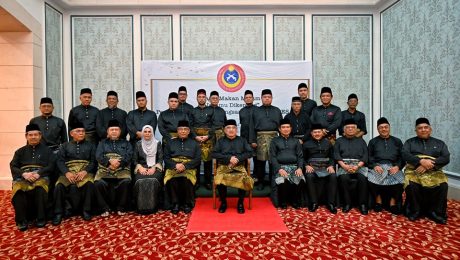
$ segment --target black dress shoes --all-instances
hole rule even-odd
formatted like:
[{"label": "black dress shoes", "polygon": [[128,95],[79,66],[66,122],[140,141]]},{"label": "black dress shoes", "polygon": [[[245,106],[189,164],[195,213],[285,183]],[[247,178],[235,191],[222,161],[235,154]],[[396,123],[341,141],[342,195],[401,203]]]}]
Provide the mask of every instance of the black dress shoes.
[{"label": "black dress shoes", "polygon": [[401,214],[400,206],[396,205],[393,205],[392,207],[391,205],[389,210],[392,214],[397,215]]},{"label": "black dress shoes", "polygon": [[180,208],[179,210],[179,205],[178,204],[174,204],[172,210],[171,208],[171,213],[176,215],[177,213],[178,215]]},{"label": "black dress shoes", "polygon": [[420,216],[420,214],[417,210],[416,212],[408,214],[408,219],[411,221],[416,221]]},{"label": "black dress shoes", "polygon": [[205,185],[205,189],[210,190],[212,189],[212,185],[210,183],[206,183]]},{"label": "black dress shoes", "polygon": [[287,203],[281,203],[280,206],[281,209],[287,209]]},{"label": "black dress shoes", "polygon": [[359,208],[361,214],[364,215],[368,215],[368,209],[366,205],[362,204]]},{"label": "black dress shoes", "polygon": [[432,212],[428,214],[428,218],[439,224],[441,224],[445,225],[447,223],[447,219],[446,218],[439,215],[435,212]]},{"label": "black dress shoes", "polygon": [[90,221],[92,219],[92,215],[86,211],[83,211],[83,213],[82,218],[86,221]]},{"label": "black dress shoes", "polygon": [[46,226],[46,221],[44,220],[37,220],[37,223],[36,221],[35,225],[37,228],[42,228]]},{"label": "black dress shoes", "polygon": [[62,214],[55,214],[55,216],[54,216],[52,221],[52,225],[56,226],[60,224],[61,224],[62,220]]},{"label": "black dress shoes", "polygon": [[337,212],[337,210],[334,204],[331,203],[327,205],[327,208],[332,214],[336,214]]},{"label": "black dress shoes", "polygon": [[344,205],[342,208],[342,212],[344,213],[348,213],[351,209],[351,206],[349,205]]},{"label": "black dress shoes", "polygon": [[21,231],[26,231],[28,229],[28,225],[27,221],[25,221],[17,223],[17,228]]},{"label": "black dress shoes", "polygon": [[218,210],[219,213],[225,213],[225,212],[227,208],[227,204],[226,202],[222,202]]},{"label": "black dress shoes", "polygon": [[186,204],[184,207],[184,212],[185,214],[189,214],[192,210],[192,207],[190,205]]},{"label": "black dress shoes", "polygon": [[316,203],[312,203],[309,208],[310,213],[311,212],[315,212],[318,208],[318,204]]},{"label": "black dress shoes", "polygon": [[238,203],[237,206],[237,211],[239,214],[243,214],[245,213],[244,204],[242,203]]},{"label": "black dress shoes", "polygon": [[377,212],[381,212],[383,209],[382,204],[378,203],[376,203],[374,207],[374,211]]}]

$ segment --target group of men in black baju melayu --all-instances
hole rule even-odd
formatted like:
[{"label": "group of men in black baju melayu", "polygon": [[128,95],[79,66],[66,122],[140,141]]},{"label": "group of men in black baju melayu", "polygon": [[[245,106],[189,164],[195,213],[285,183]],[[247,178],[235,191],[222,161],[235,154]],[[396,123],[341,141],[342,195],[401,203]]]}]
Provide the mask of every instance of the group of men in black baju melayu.
[{"label": "group of men in black baju melayu", "polygon": [[[59,225],[63,218],[79,214],[87,221],[95,215],[108,216],[112,211],[122,216],[133,207],[141,214],[153,213],[159,208],[170,209],[173,214],[190,213],[194,207],[195,192],[201,183],[208,190],[214,183],[220,198],[219,214],[227,211],[227,186],[238,189],[237,213],[244,213],[244,199],[246,192],[254,189],[265,191],[267,167],[271,199],[276,207],[307,208],[312,213],[322,204],[335,215],[339,205],[344,214],[357,206],[362,215],[367,215],[369,206],[378,213],[384,209],[394,214],[404,214],[413,222],[423,215],[442,225],[447,223],[447,177],[441,168],[449,163],[450,156],[446,143],[431,136],[432,129],[427,118],[417,118],[415,125],[416,136],[404,142],[390,134],[390,123],[384,116],[377,121],[378,135],[367,144],[362,138],[367,132],[364,114],[357,110],[358,98],[355,94],[349,94],[346,111],[332,104],[332,90],[326,86],[321,89],[319,105],[309,98],[309,88],[304,82],[298,85],[298,96],[292,98],[291,111],[283,118],[280,108],[272,105],[272,92],[268,89],[261,91],[261,106],[254,106],[254,94],[249,89],[244,92],[245,105],[239,112],[241,137],[237,135],[237,121],[227,119],[225,110],[219,107],[219,93],[213,90],[208,97],[205,88],[197,91],[197,108],[187,103],[187,89],[183,86],[168,95],[168,108],[159,115],[148,109],[146,95],[141,91],[136,92],[136,103],[138,108],[128,113],[117,107],[118,95],[114,90],[107,93],[107,107],[101,110],[91,106],[92,92],[87,88],[80,90],[80,104],[70,111],[68,119],[69,132],[63,119],[53,116],[53,102],[49,97],[42,98],[40,104],[41,115],[30,120],[25,133],[27,144],[16,151],[10,165],[13,178],[13,203],[18,230],[24,231],[32,224],[42,228],[50,218],[53,225]],[[251,157],[254,163],[254,178],[246,169]],[[154,134],[157,127],[162,136],[162,142],[155,139]],[[200,167],[203,161],[204,180],[200,181]],[[402,197],[404,190],[407,195],[404,204]],[[213,177],[213,158],[216,170]],[[336,138],[337,129],[342,137]]]}]

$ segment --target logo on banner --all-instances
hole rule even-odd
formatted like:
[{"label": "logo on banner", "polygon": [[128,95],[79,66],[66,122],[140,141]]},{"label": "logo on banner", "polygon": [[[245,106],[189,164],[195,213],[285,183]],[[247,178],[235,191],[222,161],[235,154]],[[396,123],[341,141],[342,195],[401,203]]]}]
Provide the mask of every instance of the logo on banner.
[{"label": "logo on banner", "polygon": [[245,82],[246,78],[245,74],[242,68],[239,66],[235,64],[229,64],[222,66],[219,71],[217,77],[217,81],[220,87],[224,90],[228,92],[235,92],[241,89],[243,86]]}]

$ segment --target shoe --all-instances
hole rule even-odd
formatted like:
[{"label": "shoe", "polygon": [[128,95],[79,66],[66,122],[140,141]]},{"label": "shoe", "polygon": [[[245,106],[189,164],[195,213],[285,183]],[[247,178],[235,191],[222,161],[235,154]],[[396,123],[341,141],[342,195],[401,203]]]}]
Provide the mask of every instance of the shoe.
[{"label": "shoe", "polygon": [[185,214],[189,214],[192,210],[192,209],[190,205],[185,205],[184,208],[184,210],[183,210]]},{"label": "shoe", "polygon": [[391,205],[389,210],[392,214],[397,215],[401,214],[401,211],[399,206],[395,205],[392,206]]},{"label": "shoe", "polygon": [[337,212],[337,210],[334,204],[331,203],[327,205],[327,208],[332,214],[336,214]]},{"label": "shoe", "polygon": [[55,215],[52,220],[52,225],[56,226],[60,224],[61,224],[62,218],[62,214],[55,214]]},{"label": "shoe", "polygon": [[348,205],[344,205],[342,208],[342,212],[344,213],[348,213],[351,209],[351,206],[347,204]]},{"label": "shoe", "polygon": [[207,190],[211,190],[212,189],[212,185],[210,183],[206,183],[205,185],[205,189]]},{"label": "shoe", "polygon": [[408,219],[411,221],[415,221],[420,217],[420,213],[417,211],[411,214],[408,214]]},{"label": "shoe", "polygon": [[447,219],[439,215],[435,212],[432,212],[428,214],[428,218],[439,224],[441,224],[445,225],[447,223]]},{"label": "shoe", "polygon": [[109,211],[106,211],[102,213],[101,216],[104,217],[108,217],[110,215]]},{"label": "shoe", "polygon": [[281,203],[280,206],[281,209],[287,209],[287,203]]},{"label": "shoe", "polygon": [[374,211],[377,212],[381,212],[383,209],[382,204],[378,203],[376,203],[374,207]]},{"label": "shoe", "polygon": [[318,204],[316,203],[312,203],[308,209],[310,212],[315,212],[318,208]]},{"label": "shoe", "polygon": [[360,213],[363,215],[368,215],[368,209],[366,205],[364,204],[362,204],[359,208]]},{"label": "shoe", "polygon": [[92,219],[92,215],[86,211],[83,211],[83,213],[82,218],[86,221],[90,221]]},{"label": "shoe", "polygon": [[28,229],[28,225],[27,221],[22,221],[24,222],[17,223],[17,228],[21,231],[23,232],[27,230]]},{"label": "shoe", "polygon": [[171,213],[177,215],[179,212],[179,205],[178,204],[174,204],[173,208],[171,209]]},{"label": "shoe", "polygon": [[259,183],[257,187],[257,190],[260,191],[264,190],[264,184],[263,183]]},{"label": "shoe", "polygon": [[37,220],[37,223],[36,221],[35,225],[37,228],[42,228],[46,226],[46,221],[44,220]]},{"label": "shoe", "polygon": [[238,214],[244,214],[245,212],[244,204],[242,203],[238,203],[237,206],[237,210]]},{"label": "shoe", "polygon": [[219,213],[225,213],[225,212],[227,208],[227,204],[224,200],[224,202],[222,202],[218,210]]},{"label": "shoe", "polygon": [[296,202],[295,201],[292,205],[293,208],[295,209],[299,209],[300,207],[300,203]]}]

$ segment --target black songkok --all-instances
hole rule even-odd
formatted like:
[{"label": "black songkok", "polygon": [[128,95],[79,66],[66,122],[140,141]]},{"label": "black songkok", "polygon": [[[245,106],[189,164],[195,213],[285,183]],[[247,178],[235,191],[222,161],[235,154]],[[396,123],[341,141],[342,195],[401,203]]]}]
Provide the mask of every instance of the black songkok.
[{"label": "black songkok", "polygon": [[180,86],[178,90],[178,92],[184,91],[187,92],[187,90],[185,86]]},{"label": "black songkok", "polygon": [[198,90],[197,91],[197,95],[202,94],[206,95],[206,90],[204,89],[200,89]]},{"label": "black songkok", "polygon": [[170,94],[169,92],[168,100],[172,98],[177,99],[178,99],[178,94],[175,92],[171,92]]},{"label": "black songkok", "polygon": [[91,94],[92,96],[92,92],[90,88],[83,88],[82,90],[81,88],[80,95],[87,94]]},{"label": "black songkok", "polygon": [[224,123],[224,126],[232,125],[237,126],[236,120],[232,119],[228,119],[230,120],[226,120]]},{"label": "black songkok", "polygon": [[111,90],[107,92],[107,97],[110,96],[114,96],[118,97],[118,96],[117,92],[116,92],[112,90]]},{"label": "black songkok", "polygon": [[296,97],[292,97],[292,102],[301,102],[301,98],[298,96],[294,96]]},{"label": "black songkok", "polygon": [[146,98],[146,94],[142,91],[137,91],[136,94],[136,99],[143,97]]},{"label": "black songkok", "polygon": [[30,131],[40,131],[40,129],[38,125],[36,124],[30,124],[26,126],[26,133]]},{"label": "black songkok", "polygon": [[289,119],[285,118],[283,119],[281,119],[280,122],[280,126],[286,124],[292,125],[291,124],[291,123]]},{"label": "black songkok", "polygon": [[253,96],[253,92],[251,90],[247,90],[244,92],[244,96],[248,95],[249,94]]},{"label": "black songkok", "polygon": [[321,90],[321,91],[320,95],[324,93],[330,93],[332,96],[332,91],[330,87],[323,87]]},{"label": "black songkok", "polygon": [[350,118],[345,120],[343,125],[345,126],[348,125],[357,125],[356,121],[354,119]]},{"label": "black songkok", "polygon": [[353,99],[358,99],[357,95],[354,93],[353,93],[348,96],[348,100]]},{"label": "black songkok", "polygon": [[120,125],[119,121],[115,119],[111,119],[108,123],[108,128],[113,127],[120,127]]},{"label": "black songkok", "polygon": [[53,102],[51,98],[47,97],[42,97],[44,98],[41,98],[40,104],[46,104],[44,103],[49,104],[53,104]]},{"label": "black songkok", "polygon": [[426,124],[430,125],[429,120],[426,118],[422,118],[424,117],[420,118],[417,119],[415,124],[416,126],[420,124]]},{"label": "black songkok", "polygon": [[320,124],[314,123],[312,124],[311,125],[311,131],[316,130],[322,130],[324,127]]},{"label": "black songkok", "polygon": [[272,91],[269,89],[264,89],[263,91],[262,89],[262,93],[261,96],[269,94],[270,95],[272,95]]},{"label": "black songkok", "polygon": [[178,127],[177,125],[178,129],[180,127],[188,127],[189,129],[190,125],[189,127],[189,122],[186,120],[180,120],[178,123]]},{"label": "black songkok", "polygon": [[389,124],[389,121],[384,117],[382,117],[378,119],[377,122],[377,126],[381,125],[382,124]]},{"label": "black songkok", "polygon": [[298,90],[302,89],[303,88],[307,88],[308,90],[308,85],[307,87],[306,83],[300,83],[298,86]]},{"label": "black songkok", "polygon": [[77,120],[77,121],[74,122],[69,125],[69,126],[71,130],[82,128],[84,129],[84,126],[82,122],[81,124],[81,122]]},{"label": "black songkok", "polygon": [[210,96],[219,96],[219,93],[216,91],[211,91]]}]

